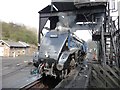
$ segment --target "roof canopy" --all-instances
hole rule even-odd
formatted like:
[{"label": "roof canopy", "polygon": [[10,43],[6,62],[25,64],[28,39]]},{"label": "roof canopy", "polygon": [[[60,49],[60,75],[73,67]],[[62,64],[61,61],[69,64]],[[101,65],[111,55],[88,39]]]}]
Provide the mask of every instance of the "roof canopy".
[{"label": "roof canopy", "polygon": [[82,0],[76,0],[78,2],[74,2],[75,0],[70,0],[69,2],[66,0],[53,0],[52,5],[49,5],[44,8],[37,13],[44,13],[57,12],[71,11],[80,9],[82,5],[82,8],[84,5],[84,7],[88,6],[92,7],[90,6],[94,6],[103,5],[101,6],[106,5],[104,4],[108,1],[106,0],[98,0],[94,2],[90,2],[90,0],[85,1],[85,0],[80,1]]}]

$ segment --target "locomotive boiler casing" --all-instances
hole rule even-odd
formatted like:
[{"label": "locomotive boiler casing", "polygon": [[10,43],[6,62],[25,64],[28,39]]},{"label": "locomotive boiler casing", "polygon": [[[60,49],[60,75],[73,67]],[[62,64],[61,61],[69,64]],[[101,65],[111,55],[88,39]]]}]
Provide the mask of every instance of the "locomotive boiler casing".
[{"label": "locomotive boiler casing", "polygon": [[60,34],[60,32],[56,31],[51,31],[47,33],[45,37],[42,38],[44,39],[42,39],[40,48],[39,53],[39,59],[49,59],[58,60],[58,58],[65,43],[67,39],[68,35],[69,34],[65,33]]}]

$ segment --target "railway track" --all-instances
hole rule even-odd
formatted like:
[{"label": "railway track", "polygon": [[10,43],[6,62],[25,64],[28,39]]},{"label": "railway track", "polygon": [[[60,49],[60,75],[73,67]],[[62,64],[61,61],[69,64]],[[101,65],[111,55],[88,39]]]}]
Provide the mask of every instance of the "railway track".
[{"label": "railway track", "polygon": [[19,90],[24,90],[25,89],[29,90],[39,84],[40,84],[40,79],[39,79],[35,81],[26,85],[20,88],[22,89]]},{"label": "railway track", "polygon": [[37,80],[22,87],[21,88],[20,90],[26,90],[39,89],[37,88],[41,89],[45,89],[43,88],[47,89],[45,88],[50,89],[56,88],[54,87],[59,84],[61,81],[61,79],[49,76],[44,76],[42,77]]},{"label": "railway track", "polygon": [[31,83],[26,85],[19,90],[25,90],[40,89],[51,89],[62,88],[66,88],[64,87],[69,86],[69,84],[73,83],[75,79],[78,75],[80,71],[80,69],[74,69],[68,74],[67,78],[66,78],[62,80],[60,78],[56,78],[52,76],[46,76],[42,77],[39,79]]}]

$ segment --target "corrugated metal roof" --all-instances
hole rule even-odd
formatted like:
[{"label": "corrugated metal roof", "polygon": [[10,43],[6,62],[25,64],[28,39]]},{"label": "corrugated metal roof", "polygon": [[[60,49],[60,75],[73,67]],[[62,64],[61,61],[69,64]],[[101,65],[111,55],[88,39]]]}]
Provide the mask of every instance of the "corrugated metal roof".
[{"label": "corrugated metal roof", "polygon": [[12,41],[0,40],[0,42],[2,42],[6,44],[7,46],[12,47],[21,47],[26,48],[27,46],[22,44],[22,43]]},{"label": "corrugated metal roof", "polygon": [[19,41],[19,43],[27,47],[31,46],[25,42]]}]

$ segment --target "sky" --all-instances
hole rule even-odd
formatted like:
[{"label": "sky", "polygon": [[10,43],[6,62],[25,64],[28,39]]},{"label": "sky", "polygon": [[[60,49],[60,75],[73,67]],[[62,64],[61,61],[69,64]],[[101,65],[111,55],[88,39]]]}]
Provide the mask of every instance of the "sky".
[{"label": "sky", "polygon": [[51,0],[0,0],[0,19],[1,21],[12,22],[20,24],[25,24],[25,25],[33,27],[38,28],[39,20],[39,16],[38,11],[39,11],[47,5],[50,4]]},{"label": "sky", "polygon": [[[23,24],[27,26],[34,27],[37,29],[39,28],[39,16],[38,11],[39,11],[51,3],[51,0],[0,0],[0,21],[11,22],[19,24]],[[89,32],[87,31],[77,31],[76,33],[78,37],[79,37],[85,40],[86,42],[89,39],[91,39],[91,36]]]},{"label": "sky", "polygon": [[[46,6],[50,4],[51,4],[51,0],[0,0],[0,21],[11,22],[19,24],[23,24],[27,26],[33,27],[37,29],[39,28],[39,16],[38,11],[39,11],[45,7]],[[91,37],[88,31],[84,31],[78,32],[77,30],[76,34],[77,32],[78,37],[85,39],[86,41],[91,38]]]}]

